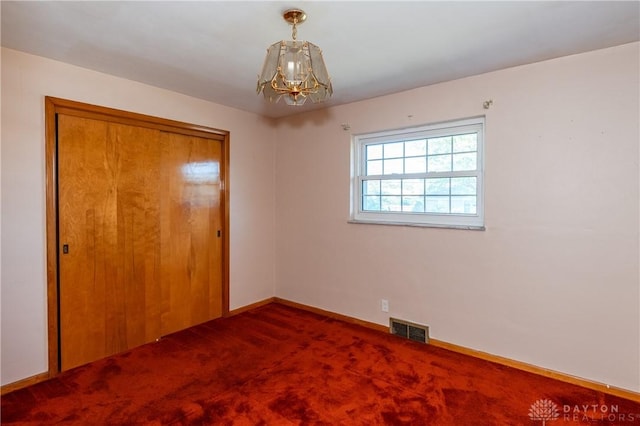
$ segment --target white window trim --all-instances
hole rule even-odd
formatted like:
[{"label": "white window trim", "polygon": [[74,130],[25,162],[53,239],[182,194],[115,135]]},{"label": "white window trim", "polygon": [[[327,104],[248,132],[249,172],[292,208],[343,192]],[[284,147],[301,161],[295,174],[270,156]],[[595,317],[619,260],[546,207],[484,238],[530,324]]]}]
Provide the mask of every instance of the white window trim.
[{"label": "white window trim", "polygon": [[[353,134],[351,148],[351,190],[350,223],[379,224],[478,230],[485,230],[484,223],[484,140],[485,116],[431,124],[415,127],[363,134]],[[432,138],[467,131],[478,132],[477,170],[472,173],[477,179],[477,202],[475,215],[461,214],[442,214],[399,212],[373,212],[361,210],[363,170],[366,144],[400,141],[423,137]],[[446,172],[445,176],[454,176],[458,173],[468,176],[470,172]],[[431,172],[425,175],[432,177],[439,174]]]}]

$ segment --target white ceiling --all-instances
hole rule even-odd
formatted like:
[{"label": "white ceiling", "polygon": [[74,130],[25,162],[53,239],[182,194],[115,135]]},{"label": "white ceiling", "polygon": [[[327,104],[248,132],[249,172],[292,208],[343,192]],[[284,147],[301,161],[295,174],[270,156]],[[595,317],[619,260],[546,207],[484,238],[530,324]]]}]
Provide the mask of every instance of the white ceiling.
[{"label": "white ceiling", "polygon": [[[632,42],[640,40],[640,1],[612,2],[553,1],[531,2],[339,1],[239,1],[183,2],[58,1],[36,2],[3,0],[1,4],[1,25],[2,46],[50,58],[175,91],[221,104],[271,117],[280,117],[314,109],[356,101],[495,70]],[[298,39],[311,41],[322,48],[334,88],[334,97],[328,102],[297,107],[270,104],[255,92],[257,76],[261,69],[268,45],[291,36],[291,28],[282,18],[282,11],[294,7],[305,9],[308,20],[298,27]]]}]

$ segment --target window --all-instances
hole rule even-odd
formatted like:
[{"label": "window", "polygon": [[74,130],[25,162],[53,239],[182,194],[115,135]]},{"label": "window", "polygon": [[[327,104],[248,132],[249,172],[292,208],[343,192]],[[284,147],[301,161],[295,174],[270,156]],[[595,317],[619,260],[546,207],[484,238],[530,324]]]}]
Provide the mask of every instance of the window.
[{"label": "window", "polygon": [[484,118],[469,119],[399,130],[358,135],[353,139],[352,221],[357,222],[483,229],[483,142]]}]

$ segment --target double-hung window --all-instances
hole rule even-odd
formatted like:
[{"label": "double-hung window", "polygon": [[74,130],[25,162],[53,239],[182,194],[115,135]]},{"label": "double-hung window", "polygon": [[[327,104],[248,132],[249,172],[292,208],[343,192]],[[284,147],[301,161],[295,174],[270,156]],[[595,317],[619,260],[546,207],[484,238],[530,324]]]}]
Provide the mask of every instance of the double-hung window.
[{"label": "double-hung window", "polygon": [[484,225],[483,210],[483,170],[484,118],[481,117],[399,130],[356,135],[353,139],[352,190],[351,220],[357,222],[482,229]]}]

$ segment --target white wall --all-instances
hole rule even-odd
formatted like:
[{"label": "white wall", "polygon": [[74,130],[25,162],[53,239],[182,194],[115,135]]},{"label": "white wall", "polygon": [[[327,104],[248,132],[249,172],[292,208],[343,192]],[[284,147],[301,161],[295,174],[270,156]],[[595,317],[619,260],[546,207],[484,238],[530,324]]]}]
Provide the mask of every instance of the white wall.
[{"label": "white wall", "polygon": [[272,123],[258,116],[153,87],[7,49],[2,49],[2,89],[1,168],[2,198],[1,333],[1,383],[6,384],[47,371],[45,221],[44,96],[52,96],[213,127],[230,131],[230,200],[231,225],[230,236],[230,304],[232,309],[274,296],[274,170],[275,162],[273,142],[275,131]]},{"label": "white wall", "polygon": [[[491,73],[279,120],[276,177],[276,294],[280,297],[381,324],[388,324],[388,315],[428,324],[433,338],[631,390],[640,392],[639,173],[639,43],[622,46]],[[486,114],[486,232],[476,231],[349,224],[350,138],[354,134],[462,118]],[[380,312],[381,298],[390,300],[390,314]],[[494,100],[490,110],[483,109],[484,100]],[[339,124],[348,123],[352,129],[345,133]]]}]

